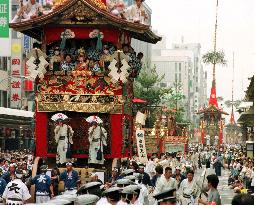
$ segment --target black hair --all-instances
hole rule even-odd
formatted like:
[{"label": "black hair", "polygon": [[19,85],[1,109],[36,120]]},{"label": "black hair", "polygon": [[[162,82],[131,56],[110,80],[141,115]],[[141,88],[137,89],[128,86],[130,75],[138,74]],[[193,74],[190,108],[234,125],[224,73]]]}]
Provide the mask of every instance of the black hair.
[{"label": "black hair", "polygon": [[190,169],[187,171],[187,175],[188,174],[190,173],[194,175],[194,171]]},{"label": "black hair", "polygon": [[67,53],[65,56],[65,59],[68,55],[73,61],[73,58],[71,54]]},{"label": "black hair", "polygon": [[139,56],[143,57],[145,55],[141,52],[140,51],[137,55],[137,59]]},{"label": "black hair", "polygon": [[217,188],[217,187],[219,183],[219,179],[217,175],[213,174],[212,175],[208,175],[207,177],[208,183],[210,183],[211,184],[213,188]]},{"label": "black hair", "polygon": [[168,171],[172,171],[172,168],[170,167],[166,167],[165,169],[165,173]]},{"label": "black hair", "polygon": [[136,171],[137,169],[138,171],[139,167],[138,164],[136,163],[138,162],[132,161],[132,165]]},{"label": "black hair", "polygon": [[254,196],[247,194],[237,194],[232,200],[231,204],[234,205],[253,205],[254,203]]},{"label": "black hair", "polygon": [[155,171],[159,174],[163,174],[163,167],[161,165],[157,165],[155,168]]},{"label": "black hair", "polygon": [[[97,186],[88,188],[87,191],[89,194],[92,194],[97,196],[101,198],[102,194],[102,190],[100,189],[100,185]],[[83,193],[84,195],[84,192]]]},{"label": "black hair", "polygon": [[115,192],[107,193],[106,196],[108,198],[113,202],[118,202],[120,199],[121,195],[119,191],[113,191]]}]

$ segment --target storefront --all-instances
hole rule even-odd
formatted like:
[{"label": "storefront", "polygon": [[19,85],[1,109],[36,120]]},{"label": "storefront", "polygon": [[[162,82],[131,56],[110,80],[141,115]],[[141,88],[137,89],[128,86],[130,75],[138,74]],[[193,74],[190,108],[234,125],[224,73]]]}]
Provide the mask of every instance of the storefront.
[{"label": "storefront", "polygon": [[1,107],[0,108],[0,146],[1,150],[10,150],[29,149],[33,149],[34,141],[34,113],[29,111],[20,110]]}]

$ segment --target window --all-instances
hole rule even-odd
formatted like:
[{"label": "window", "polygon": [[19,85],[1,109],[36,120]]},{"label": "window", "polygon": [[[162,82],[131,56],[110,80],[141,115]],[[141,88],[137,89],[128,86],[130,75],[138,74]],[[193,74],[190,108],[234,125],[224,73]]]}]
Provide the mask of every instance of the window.
[{"label": "window", "polygon": [[178,80],[178,76],[176,72],[175,74],[175,82],[179,81]]},{"label": "window", "polygon": [[196,87],[196,92],[198,92],[198,87]]},{"label": "window", "polygon": [[183,81],[182,80],[182,77],[180,72],[179,74],[179,82]]},{"label": "window", "polygon": [[2,91],[1,89],[0,94],[0,106],[3,107],[7,107],[7,91]]},{"label": "window", "polygon": [[7,65],[8,58],[6,57],[0,57],[0,70],[7,71],[7,67],[8,63]]},{"label": "window", "polygon": [[181,63],[179,63],[179,72],[181,72]]},{"label": "window", "polygon": [[177,63],[175,63],[175,73],[177,73]]}]

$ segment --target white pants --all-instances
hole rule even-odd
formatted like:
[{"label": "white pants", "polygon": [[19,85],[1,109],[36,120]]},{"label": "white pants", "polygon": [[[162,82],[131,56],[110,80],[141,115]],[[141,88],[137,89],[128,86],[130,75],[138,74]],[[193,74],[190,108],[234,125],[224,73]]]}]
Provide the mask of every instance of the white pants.
[{"label": "white pants", "polygon": [[41,195],[37,196],[39,195],[36,195],[36,204],[40,203],[44,203],[49,201],[50,199],[51,198],[47,195],[43,196]]},{"label": "white pants", "polygon": [[66,140],[59,140],[57,148],[57,160],[56,158],[57,163],[58,163],[62,164],[67,162],[66,155],[67,149],[67,145]]},{"label": "white pants", "polygon": [[189,198],[186,198],[181,196],[180,198],[180,202],[182,202],[179,204],[184,205],[194,205],[195,203],[195,201],[193,197]]}]

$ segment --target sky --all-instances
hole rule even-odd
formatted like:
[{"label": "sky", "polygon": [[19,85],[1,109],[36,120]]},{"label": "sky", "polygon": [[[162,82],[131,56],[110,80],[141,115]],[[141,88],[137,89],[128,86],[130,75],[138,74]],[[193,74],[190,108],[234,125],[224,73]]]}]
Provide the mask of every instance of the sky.
[{"label": "sky", "polygon": [[[217,66],[216,71],[217,96],[222,96],[226,100],[230,100],[231,98],[233,59],[233,52],[235,57],[234,93],[235,99],[242,99],[249,82],[248,78],[254,75],[255,67],[255,0],[219,0],[218,19],[217,46],[217,50],[221,50],[225,52],[228,63],[225,67]],[[146,0],[146,2],[152,10],[152,28],[158,31],[159,34],[167,37],[167,47],[170,48],[173,43],[181,43],[182,35],[184,38],[184,43],[201,43],[201,55],[213,49],[214,28],[215,20],[216,0]],[[204,66],[208,73],[208,96],[209,96],[212,78],[212,66]]]}]

